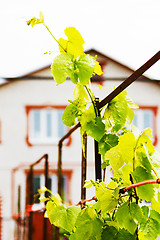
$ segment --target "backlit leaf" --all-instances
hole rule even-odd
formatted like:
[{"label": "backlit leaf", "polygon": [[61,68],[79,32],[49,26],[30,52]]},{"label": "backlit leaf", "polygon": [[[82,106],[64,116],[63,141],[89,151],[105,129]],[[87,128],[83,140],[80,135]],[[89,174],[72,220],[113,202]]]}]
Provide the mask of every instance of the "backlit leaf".
[{"label": "backlit leaf", "polygon": [[65,54],[61,54],[54,58],[51,68],[51,71],[53,75],[54,79],[55,80],[57,84],[59,84],[63,83],[66,79],[68,77],[70,77],[73,82],[76,83],[78,82],[78,79],[75,79],[73,74],[74,70],[73,55],[66,53]]},{"label": "backlit leaf", "polygon": [[116,214],[116,218],[118,222],[120,227],[123,228],[124,228],[132,234],[134,234],[136,230],[137,226],[137,224],[136,224],[131,216],[129,209],[129,207],[127,203],[124,203],[123,205],[119,207]]},{"label": "backlit leaf", "polygon": [[75,225],[75,223],[79,213],[80,213],[80,208],[75,206],[71,206],[67,208],[66,208],[63,206],[59,206],[57,207],[52,209],[49,214],[49,218],[52,225],[53,224],[58,227],[60,227],[66,230],[66,231],[71,232],[73,229]]}]

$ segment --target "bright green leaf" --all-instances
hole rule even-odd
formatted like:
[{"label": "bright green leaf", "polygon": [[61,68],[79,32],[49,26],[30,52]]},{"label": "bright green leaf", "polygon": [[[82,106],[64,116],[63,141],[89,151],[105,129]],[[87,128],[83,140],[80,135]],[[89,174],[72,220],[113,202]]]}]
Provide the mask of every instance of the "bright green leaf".
[{"label": "bright green leaf", "polygon": [[116,218],[118,222],[120,227],[123,228],[124,228],[132,234],[134,234],[137,228],[137,224],[136,224],[131,216],[129,209],[128,203],[127,202],[125,203],[119,207],[116,214]]},{"label": "bright green leaf", "polygon": [[79,83],[78,82],[75,86],[73,96],[74,94],[74,99],[79,99],[77,98],[84,100],[84,99],[89,100],[88,96],[83,86],[84,85],[82,85]]},{"label": "bright green leaf", "polygon": [[135,222],[136,220],[136,223],[140,223],[141,222],[143,217],[143,213],[139,205],[134,202],[130,203],[130,211],[131,217],[132,217]]},{"label": "bright green leaf", "polygon": [[80,212],[81,211],[79,207],[73,206],[69,206],[71,207],[66,208],[63,206],[60,206],[53,208],[49,214],[49,218],[50,222],[56,226],[64,229],[68,232],[71,232],[73,229],[75,225],[78,215]]},{"label": "bright green leaf", "polygon": [[89,81],[93,74],[96,62],[95,61],[93,57],[87,54],[84,54],[80,56],[76,62],[77,70],[78,70],[77,73],[79,81],[82,85],[87,85]]},{"label": "bright green leaf", "polygon": [[79,214],[79,215],[76,222],[76,229],[74,233],[70,236],[69,240],[78,240],[83,239],[88,240],[92,239],[93,240],[101,240],[101,236],[102,228],[103,224],[101,220],[97,218],[92,218],[89,214],[87,209],[81,214]]},{"label": "bright green leaf", "polygon": [[56,57],[55,58],[51,66],[51,71],[55,81],[56,81],[57,84],[59,84],[63,83],[66,79],[68,77],[70,77],[73,82],[76,83],[78,82],[78,80],[74,78],[73,71],[74,73],[74,66],[73,59],[73,55],[66,53],[65,54],[61,54]]},{"label": "bright green leaf", "polygon": [[87,122],[86,127],[86,131],[87,135],[93,137],[96,141],[100,141],[100,140],[103,136],[105,133],[105,126],[100,117],[96,117],[96,118],[89,122]]}]

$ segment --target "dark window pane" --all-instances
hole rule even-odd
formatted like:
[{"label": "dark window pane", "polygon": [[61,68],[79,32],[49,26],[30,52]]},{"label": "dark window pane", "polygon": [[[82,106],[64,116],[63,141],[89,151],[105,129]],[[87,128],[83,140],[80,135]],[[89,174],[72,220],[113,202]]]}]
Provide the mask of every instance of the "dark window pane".
[{"label": "dark window pane", "polygon": [[[37,194],[37,190],[40,189],[41,185],[40,187],[40,176],[34,176],[33,179],[33,193],[34,195]],[[37,196],[34,202],[37,203],[41,202],[39,200],[39,196]]]}]

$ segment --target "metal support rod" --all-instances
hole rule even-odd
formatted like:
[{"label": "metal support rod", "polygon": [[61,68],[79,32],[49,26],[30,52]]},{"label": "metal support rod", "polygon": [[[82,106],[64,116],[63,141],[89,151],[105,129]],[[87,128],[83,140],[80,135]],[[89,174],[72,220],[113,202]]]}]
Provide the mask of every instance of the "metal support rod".
[{"label": "metal support rod", "polygon": [[81,169],[81,200],[85,200],[86,198],[86,188],[84,188],[84,184],[86,179],[87,161],[87,137],[86,133],[84,133],[83,138],[82,156]]},{"label": "metal support rod", "polygon": [[95,180],[100,180],[101,181],[102,180],[101,165],[101,156],[98,152],[98,142],[97,141],[93,141],[95,142]]},{"label": "metal support rod", "polygon": [[21,221],[21,187],[22,186],[18,185],[18,201],[17,205],[18,209],[18,219],[17,223],[18,227],[17,225],[17,231],[18,239],[21,239],[21,225],[20,227]]},{"label": "metal support rod", "polygon": [[121,92],[126,88],[138,78],[147,70],[153,65],[160,59],[160,51],[158,52],[150,59],[143,65],[138,69],[131,75],[121,84],[112,92],[105,98],[100,102],[97,104],[97,108],[100,109],[108,103]]},{"label": "metal support rod", "polygon": [[[33,168],[31,165],[29,175],[29,205],[32,205],[33,203]],[[28,236],[28,240],[32,240],[32,232],[33,218],[33,214],[31,211],[29,217],[29,221],[28,225],[29,223]]]},{"label": "metal support rod", "polygon": [[[45,158],[45,169],[44,173],[45,177],[45,186],[48,190],[48,156],[46,153]],[[44,217],[43,220],[43,240],[47,240],[47,218]],[[45,192],[45,197],[48,197],[48,192]],[[46,203],[45,204],[46,206]]]},{"label": "metal support rod", "polygon": [[[45,179],[45,187],[48,188],[48,154],[44,154],[41,158],[32,164],[30,165],[29,180],[29,204],[30,206],[33,205],[33,200],[34,202],[33,195],[33,167],[38,164],[44,159],[45,159],[45,167],[44,171]],[[28,236],[28,240],[32,240],[33,221],[33,213],[34,212],[30,211],[29,220],[29,225]],[[46,218],[44,218],[43,227],[43,240],[47,240],[47,222]],[[46,194],[48,193],[45,193],[45,196],[47,196]]]},{"label": "metal support rod", "polygon": [[[58,163],[57,170],[58,186],[58,193],[61,197],[62,195],[62,151],[63,141],[69,137],[74,131],[80,127],[80,123],[79,123],[76,125],[68,131],[68,133],[62,137],[59,141],[58,146]],[[55,232],[55,240],[59,240],[60,238],[59,232],[59,228],[56,227]]]},{"label": "metal support rod", "polygon": [[[99,153],[98,147],[98,143],[95,139],[94,141],[95,147],[95,180],[99,180],[102,181],[102,177],[101,162],[101,155]],[[97,98],[95,98],[96,108],[99,103],[99,99]],[[100,116],[100,111],[97,107],[98,111],[98,116]]]}]

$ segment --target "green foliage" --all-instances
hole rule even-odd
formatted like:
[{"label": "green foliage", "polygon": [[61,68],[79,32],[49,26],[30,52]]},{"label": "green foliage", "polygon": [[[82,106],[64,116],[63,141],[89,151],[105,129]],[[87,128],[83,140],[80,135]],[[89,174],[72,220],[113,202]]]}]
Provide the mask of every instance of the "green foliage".
[{"label": "green foliage", "polygon": [[137,240],[137,238],[135,234],[134,235],[130,234],[127,230],[123,229],[119,229],[119,230],[114,227],[110,226],[107,226],[104,230],[102,234],[102,238],[100,239],[105,240],[127,240],[125,239],[132,240]]},{"label": "green foliage", "polygon": [[[133,109],[138,107],[132,100],[127,97],[126,91],[123,91],[107,104],[104,108],[103,115],[97,107],[95,98],[90,86],[90,78],[95,74],[102,75],[102,70],[96,58],[84,53],[83,45],[84,41],[80,33],[73,27],[65,28],[66,39],[61,38],[57,41],[44,22],[44,18],[41,12],[40,18],[33,18],[26,23],[32,26],[42,23],[59,45],[60,54],[53,60],[51,71],[57,84],[62,84],[68,76],[75,86],[73,95],[74,99],[69,101],[70,104],[66,107],[62,118],[64,124],[70,127],[80,122],[81,128],[81,136],[85,133],[97,141],[99,148],[99,152],[103,158],[102,168],[109,166],[114,173],[114,177],[108,183],[90,180],[86,182],[84,187],[89,188],[95,188],[96,195],[93,199],[97,202],[83,205],[83,210],[76,206],[69,206],[63,203],[59,195],[54,195],[47,189],[38,190],[40,194],[48,190],[51,196],[47,198],[40,197],[41,202],[47,202],[45,217],[48,217],[51,223],[65,231],[69,240],[127,240],[155,240],[160,233],[160,194],[158,184],[148,184],[147,180],[155,180],[159,178],[160,170],[160,154],[155,149],[151,140],[151,129],[145,129],[141,132],[131,125],[134,115]],[[142,206],[147,202],[146,206]]]}]

